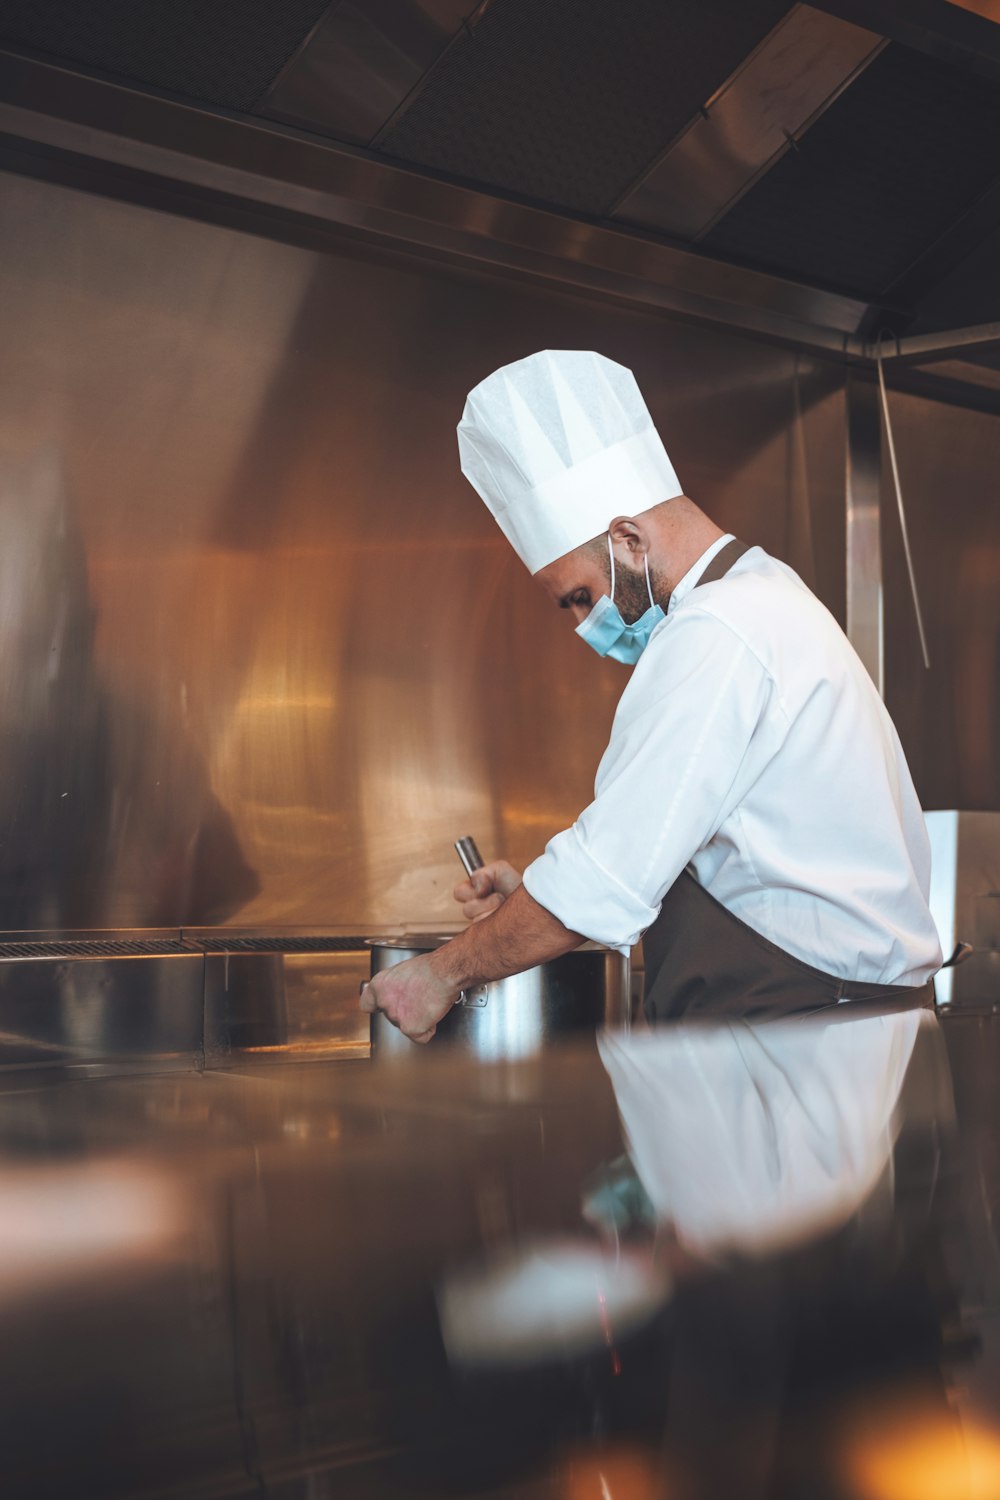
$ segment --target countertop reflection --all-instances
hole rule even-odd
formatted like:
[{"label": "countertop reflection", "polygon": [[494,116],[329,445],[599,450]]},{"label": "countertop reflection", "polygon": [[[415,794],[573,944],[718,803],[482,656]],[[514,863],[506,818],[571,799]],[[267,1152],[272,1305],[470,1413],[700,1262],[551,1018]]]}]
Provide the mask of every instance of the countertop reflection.
[{"label": "countertop reflection", "polygon": [[[852,1099],[814,1070],[847,1026],[782,1041],[776,1027],[762,1041],[746,1027],[679,1037],[673,1053],[660,1036],[574,1045],[520,1063],[485,1065],[427,1050],[411,1063],[378,1068],[365,1060],[243,1066],[227,1071],[73,1081],[33,1073],[7,1076],[0,1097],[0,1298],[5,1496],[531,1496],[625,1500],[734,1493],[832,1496],[986,1495],[969,1474],[1000,1475],[1000,1445],[990,1411],[997,1276],[990,1214],[994,1129],[981,1080],[992,1049],[957,1028],[957,1121],[940,1030],[933,1023],[894,1059],[898,1087],[860,1144]],[[821,1145],[840,1106],[850,1125],[851,1180]],[[639,1102],[622,1081],[645,1069]],[[763,1058],[784,1082],[772,1090]]]}]

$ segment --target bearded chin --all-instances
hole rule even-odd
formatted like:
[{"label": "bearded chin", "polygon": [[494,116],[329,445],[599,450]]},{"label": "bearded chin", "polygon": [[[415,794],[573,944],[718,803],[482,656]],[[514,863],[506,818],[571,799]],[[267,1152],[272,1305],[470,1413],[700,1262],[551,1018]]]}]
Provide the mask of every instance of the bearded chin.
[{"label": "bearded chin", "polygon": [[[615,602],[625,623],[631,625],[640,619],[651,606],[646,583],[645,569],[638,571],[621,564],[616,568],[615,583]],[[656,596],[655,575],[650,574]]]}]

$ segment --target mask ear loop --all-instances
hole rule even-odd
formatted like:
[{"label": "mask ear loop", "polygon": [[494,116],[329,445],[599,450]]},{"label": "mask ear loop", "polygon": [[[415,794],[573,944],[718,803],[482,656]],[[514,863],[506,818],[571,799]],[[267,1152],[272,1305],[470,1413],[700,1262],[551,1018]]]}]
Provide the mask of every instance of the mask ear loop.
[{"label": "mask ear loop", "polygon": [[609,550],[611,576],[610,583],[610,596],[612,603],[614,602],[615,586],[615,562],[611,537],[609,532],[607,537]]},{"label": "mask ear loop", "polygon": [[648,558],[648,552],[644,556],[645,577],[650,606],[655,608],[655,601],[652,594]]}]

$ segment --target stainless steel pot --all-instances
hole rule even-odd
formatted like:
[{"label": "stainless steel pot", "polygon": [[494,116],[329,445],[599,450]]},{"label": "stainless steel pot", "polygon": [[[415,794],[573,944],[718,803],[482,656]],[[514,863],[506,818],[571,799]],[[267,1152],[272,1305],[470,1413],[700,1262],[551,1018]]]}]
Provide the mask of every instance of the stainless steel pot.
[{"label": "stainless steel pot", "polygon": [[[462,1001],[439,1023],[432,1047],[446,1045],[463,1049],[486,1061],[529,1057],[555,1039],[594,1030],[605,1025],[621,1027],[628,1025],[630,984],[629,957],[588,942],[571,953],[517,975],[464,992]],[[371,975],[437,947],[449,939],[441,936],[413,936],[401,939],[371,940]],[[410,1056],[418,1049],[378,1012],[371,1019],[372,1055],[388,1057]]]}]

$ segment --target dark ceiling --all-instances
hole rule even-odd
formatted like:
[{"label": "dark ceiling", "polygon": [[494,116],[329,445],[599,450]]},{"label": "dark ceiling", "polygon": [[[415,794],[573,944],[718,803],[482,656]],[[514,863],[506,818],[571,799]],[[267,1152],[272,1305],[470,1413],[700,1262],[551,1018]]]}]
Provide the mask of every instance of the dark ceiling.
[{"label": "dark ceiling", "polygon": [[398,159],[590,216],[603,217],[789,8],[786,0],[750,0],[726,8],[725,26],[706,0],[546,0],[494,0],[473,33],[466,34],[441,62],[401,118],[380,138],[380,148]]},{"label": "dark ceiling", "polygon": [[323,0],[148,0],[0,0],[0,43],[12,50],[26,51],[233,110],[250,111],[329,6]]},{"label": "dark ceiling", "polygon": [[769,271],[875,303],[899,332],[1000,319],[1000,27],[950,0],[840,0],[790,7],[786,0],[463,0],[89,0],[0,0],[0,47],[221,110],[278,120],[410,167],[581,217],[629,227],[737,264]]},{"label": "dark ceiling", "polygon": [[1000,178],[1000,85],[897,44],[889,45],[784,157],[731,209],[703,243],[713,253],[790,273],[797,278],[847,289],[871,301],[892,301],[895,288],[930,246]]}]

